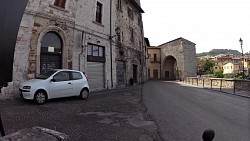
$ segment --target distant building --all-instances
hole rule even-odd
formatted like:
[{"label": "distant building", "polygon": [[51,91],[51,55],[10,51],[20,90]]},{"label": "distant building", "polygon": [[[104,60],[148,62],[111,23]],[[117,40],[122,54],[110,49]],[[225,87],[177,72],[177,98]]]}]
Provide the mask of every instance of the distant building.
[{"label": "distant building", "polygon": [[234,74],[239,73],[240,68],[240,64],[239,63],[235,63],[229,62],[224,65],[223,66],[223,74]]},{"label": "distant building", "polygon": [[187,77],[197,76],[197,67],[196,52],[195,43],[191,42],[181,37],[163,44],[156,47],[149,47],[148,50],[148,61],[147,59],[149,70],[148,68],[149,74],[149,78],[157,78],[171,80],[179,79],[183,79]]},{"label": "distant building", "polygon": [[152,46],[147,48],[148,52],[148,59],[147,63],[148,69],[148,78],[151,79],[160,79],[161,77],[160,78],[161,68],[161,48],[157,47],[152,47]]}]

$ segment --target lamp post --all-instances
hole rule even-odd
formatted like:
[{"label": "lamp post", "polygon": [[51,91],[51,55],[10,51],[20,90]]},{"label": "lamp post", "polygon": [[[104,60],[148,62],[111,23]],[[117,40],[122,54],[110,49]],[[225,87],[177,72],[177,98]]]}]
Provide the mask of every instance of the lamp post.
[{"label": "lamp post", "polygon": [[239,41],[241,46],[242,54],[243,64],[242,68],[243,67],[242,71],[243,69],[243,78],[244,80],[244,75],[245,77],[244,72],[244,58],[243,49],[242,44],[243,46],[243,41],[240,37]]}]

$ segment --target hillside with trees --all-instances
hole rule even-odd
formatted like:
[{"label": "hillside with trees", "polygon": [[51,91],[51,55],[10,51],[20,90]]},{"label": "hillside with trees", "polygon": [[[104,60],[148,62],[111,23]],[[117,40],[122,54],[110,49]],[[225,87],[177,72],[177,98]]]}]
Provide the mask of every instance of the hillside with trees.
[{"label": "hillside with trees", "polygon": [[198,53],[197,54],[196,56],[198,57],[205,56],[209,55],[207,56],[215,56],[221,54],[230,54],[237,55],[241,55],[241,53],[240,52],[236,50],[226,49],[214,49],[208,52]]}]

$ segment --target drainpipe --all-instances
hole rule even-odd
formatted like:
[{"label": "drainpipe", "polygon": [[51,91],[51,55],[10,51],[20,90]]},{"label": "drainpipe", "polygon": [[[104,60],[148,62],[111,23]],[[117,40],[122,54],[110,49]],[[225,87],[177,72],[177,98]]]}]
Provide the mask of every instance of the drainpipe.
[{"label": "drainpipe", "polygon": [[160,48],[160,79],[162,79],[162,58],[161,54],[162,50]]},{"label": "drainpipe", "polygon": [[110,70],[111,74],[111,88],[113,88],[113,62],[112,55],[113,57],[112,52],[112,37],[111,39],[112,35],[112,0],[110,0],[110,34],[109,38],[110,44],[110,58],[111,66],[110,64],[111,72]]},{"label": "drainpipe", "polygon": [[[81,60],[80,57],[83,53],[85,45],[86,40],[85,39],[87,38],[84,38],[84,33],[86,37],[86,34],[85,34],[83,29],[82,34],[81,40],[82,38],[81,43],[81,51],[78,58],[78,70],[80,71]],[[83,42],[83,40],[84,40],[84,41]],[[83,43],[84,43],[84,44],[83,45]]]}]

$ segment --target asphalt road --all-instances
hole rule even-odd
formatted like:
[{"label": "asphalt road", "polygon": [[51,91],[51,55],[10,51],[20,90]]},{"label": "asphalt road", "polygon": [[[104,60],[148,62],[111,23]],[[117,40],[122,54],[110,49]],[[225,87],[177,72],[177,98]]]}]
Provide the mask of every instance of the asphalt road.
[{"label": "asphalt road", "polygon": [[156,81],[150,81],[144,85],[143,92],[143,99],[148,111],[159,127],[161,131],[161,136],[167,141],[202,141],[201,135],[205,129],[214,129],[215,133],[215,139],[212,141],[250,141],[250,99],[218,92],[216,92],[211,90],[193,87],[178,82]]}]

